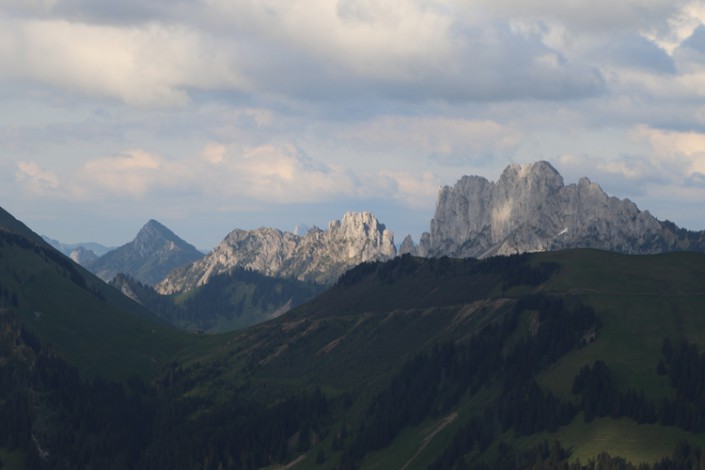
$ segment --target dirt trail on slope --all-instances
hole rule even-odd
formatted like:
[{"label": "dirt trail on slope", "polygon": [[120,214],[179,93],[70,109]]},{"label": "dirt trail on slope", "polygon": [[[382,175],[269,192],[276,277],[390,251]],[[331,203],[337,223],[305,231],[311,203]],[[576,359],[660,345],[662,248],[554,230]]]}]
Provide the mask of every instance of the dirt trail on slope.
[{"label": "dirt trail on slope", "polygon": [[399,470],[405,470],[418,456],[432,440],[435,436],[451,423],[458,417],[458,413],[454,412],[446,417],[434,427],[430,429],[430,433],[424,438],[420,446],[416,452]]}]

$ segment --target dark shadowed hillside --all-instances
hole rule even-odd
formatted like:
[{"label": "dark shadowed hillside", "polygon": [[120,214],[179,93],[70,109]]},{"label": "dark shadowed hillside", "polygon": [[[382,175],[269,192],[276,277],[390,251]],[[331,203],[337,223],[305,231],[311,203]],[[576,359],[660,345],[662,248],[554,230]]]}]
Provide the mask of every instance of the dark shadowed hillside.
[{"label": "dark shadowed hillside", "polygon": [[205,284],[181,294],[162,295],[156,292],[153,288],[123,274],[119,274],[111,281],[111,285],[149,309],[171,324],[183,329],[213,332],[223,332],[244,328],[282,315],[323,291],[325,287],[314,283],[288,279],[265,276],[257,272],[234,267],[231,272],[214,276]]},{"label": "dark shadowed hillside", "polygon": [[292,468],[628,468],[628,462],[647,468],[682,468],[701,459],[705,441],[705,396],[700,371],[705,363],[705,255],[688,253],[633,257],[595,250],[576,250],[475,260],[400,258],[384,262],[362,264],[345,274],[335,286],[285,315],[238,332],[221,335],[190,335],[165,329],[118,292],[22,236],[6,233],[0,252],[3,267],[0,348],[0,458],[23,462],[27,468],[99,467],[140,468],[256,468],[288,465]]}]

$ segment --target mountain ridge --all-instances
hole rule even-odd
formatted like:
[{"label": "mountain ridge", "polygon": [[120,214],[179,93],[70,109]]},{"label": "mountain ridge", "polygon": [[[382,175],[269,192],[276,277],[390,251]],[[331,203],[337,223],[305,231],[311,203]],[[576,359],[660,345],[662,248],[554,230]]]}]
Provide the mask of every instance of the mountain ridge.
[{"label": "mountain ridge", "polygon": [[672,251],[705,251],[705,232],[692,232],[681,229],[669,222],[661,222],[647,211],[641,211],[630,199],[620,199],[605,193],[599,185],[584,176],[575,184],[565,185],[563,178],[549,162],[540,161],[523,165],[513,164],[506,167],[496,182],[492,182],[481,176],[463,176],[452,186],[445,186],[439,189],[435,213],[430,223],[430,231],[423,234],[417,247],[409,236],[404,239],[399,253],[412,253],[420,256],[485,257],[526,252],[549,251],[572,248],[595,248],[630,254],[648,254]]},{"label": "mountain ridge", "polygon": [[160,281],[170,270],[201,258],[203,254],[192,245],[186,242],[165,226],[154,219],[150,219],[140,230],[132,241],[109,252],[87,265],[88,268],[102,279],[107,282],[119,273],[124,273],[150,285]]},{"label": "mountain ridge", "polygon": [[397,255],[393,233],[370,212],[347,213],[339,220],[331,221],[325,231],[315,226],[300,236],[291,232],[265,227],[253,230],[236,229],[229,233],[211,253],[189,265],[173,270],[156,286],[156,290],[163,294],[182,292],[204,284],[214,275],[225,273],[235,267],[250,269],[272,277],[291,277],[301,281],[308,281],[320,284],[330,284],[348,269],[362,262],[389,259]]}]

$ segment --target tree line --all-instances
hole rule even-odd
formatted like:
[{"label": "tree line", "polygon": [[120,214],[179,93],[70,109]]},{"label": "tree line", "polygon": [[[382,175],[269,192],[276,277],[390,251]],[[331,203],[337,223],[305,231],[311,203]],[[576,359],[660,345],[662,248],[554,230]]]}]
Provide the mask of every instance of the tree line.
[{"label": "tree line", "polygon": [[299,453],[305,452],[328,432],[331,404],[319,388],[292,393],[272,403],[262,403],[234,390],[223,403],[208,402],[196,397],[184,397],[179,387],[170,385],[169,379],[189,374],[176,366],[165,369],[153,385],[146,384],[137,376],[133,376],[124,383],[101,378],[86,379],[34,335],[22,327],[10,311],[0,311],[0,420],[0,447],[23,452],[25,469],[80,468],[155,468],[252,469],[289,461]]},{"label": "tree line", "polygon": [[[461,455],[472,450],[478,444],[481,448],[502,432],[513,428],[518,434],[530,434],[544,430],[554,430],[560,425],[569,423],[578,410],[573,404],[562,402],[550,392],[544,391],[533,381],[534,374],[580,344],[585,332],[597,326],[597,316],[591,308],[581,305],[570,306],[560,298],[544,295],[529,295],[517,302],[511,311],[502,318],[488,325],[467,342],[461,343],[448,342],[438,345],[428,352],[419,354],[409,360],[391,380],[388,386],[373,399],[362,422],[343,453],[342,463],[345,468],[355,468],[367,453],[384,448],[406,427],[416,425],[428,417],[437,417],[448,411],[466,394],[472,396],[482,388],[499,387],[499,396],[485,411],[481,419],[473,420],[462,433],[471,440],[457,443],[456,454]],[[518,332],[519,318],[522,314],[535,315],[537,330],[523,336]]]}]

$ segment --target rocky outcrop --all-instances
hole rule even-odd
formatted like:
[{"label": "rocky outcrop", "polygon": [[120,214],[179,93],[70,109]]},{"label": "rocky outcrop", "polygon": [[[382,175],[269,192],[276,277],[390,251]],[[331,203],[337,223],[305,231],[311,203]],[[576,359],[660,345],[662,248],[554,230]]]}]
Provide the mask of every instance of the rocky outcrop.
[{"label": "rocky outcrop", "polygon": [[430,233],[424,233],[417,247],[410,241],[404,249],[419,256],[484,257],[517,253],[588,247],[634,254],[642,254],[678,250],[705,250],[705,237],[703,232],[688,232],[670,223],[657,220],[647,211],[640,211],[632,201],[608,196],[597,184],[584,177],[576,184],[565,185],[561,176],[547,161],[524,165],[512,164],[506,168],[496,183],[479,176],[463,176],[453,187],[445,186],[439,190],[435,214],[430,225]]},{"label": "rocky outcrop", "polygon": [[331,221],[326,231],[316,227],[309,229],[303,236],[271,228],[261,228],[249,231],[237,229],[228,234],[215,250],[202,259],[171,272],[155,289],[162,294],[181,292],[206,283],[212,276],[230,271],[235,267],[250,269],[269,276],[291,278],[323,284],[333,283],[346,270],[365,261],[390,259],[396,256],[393,234],[370,213],[346,213],[342,220]]},{"label": "rocky outcrop", "polygon": [[165,226],[154,220],[150,220],[139,232],[133,241],[105,254],[92,263],[85,264],[87,268],[107,282],[119,273],[124,273],[144,283],[151,285],[163,279],[166,274],[176,267],[190,263],[204,256],[193,246],[181,239]]},{"label": "rocky outcrop", "polygon": [[69,257],[78,264],[85,266],[89,265],[94,262],[98,259],[98,255],[94,252],[82,246],[78,246],[69,253]]}]

